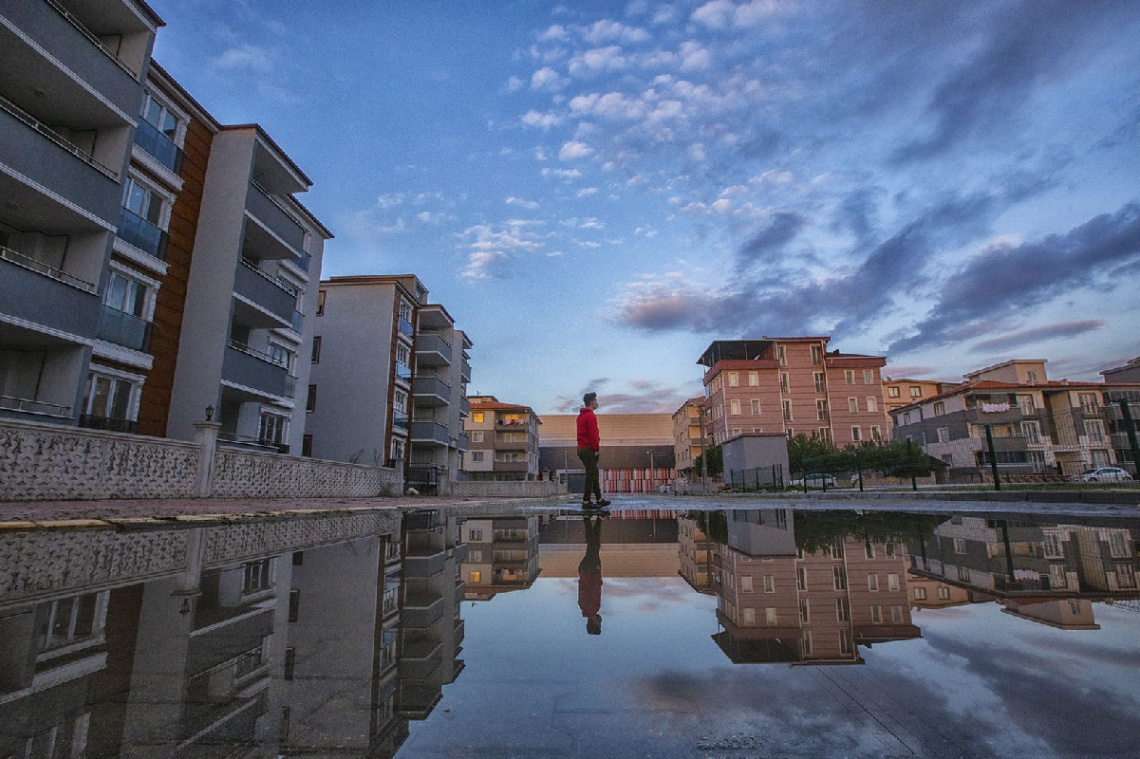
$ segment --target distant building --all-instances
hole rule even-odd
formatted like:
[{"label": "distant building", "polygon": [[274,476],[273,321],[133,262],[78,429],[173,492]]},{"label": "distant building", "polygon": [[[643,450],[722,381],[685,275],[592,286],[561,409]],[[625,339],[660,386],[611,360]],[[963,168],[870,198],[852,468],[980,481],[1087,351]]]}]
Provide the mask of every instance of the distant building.
[{"label": "distant building", "polygon": [[966,374],[966,383],[892,411],[894,438],[919,442],[929,454],[950,465],[950,480],[976,480],[991,476],[991,462],[985,429],[990,429],[999,470],[1009,476],[1045,479],[1077,475],[1091,468],[1130,462],[1129,442],[1120,420],[1120,410],[1116,401],[1122,398],[1140,400],[1140,384],[1047,381],[1044,359],[1009,361]]},{"label": "distant building", "polygon": [[729,485],[783,486],[790,478],[787,438],[780,432],[758,433],[740,433],[723,442],[722,458],[723,462],[722,482]]},{"label": "distant building", "polygon": [[827,352],[829,337],[793,337],[750,340],[718,340],[710,344],[697,362],[707,368],[703,380],[707,396],[706,432],[716,445],[744,432],[781,432],[790,438],[800,433],[839,446],[883,439],[889,421],[884,406],[880,369],[887,363],[883,357]]},{"label": "distant building", "polygon": [[333,277],[320,283],[311,358],[312,372],[306,403],[310,418],[305,452],[313,457],[371,464],[406,462],[409,483],[431,484],[441,479],[454,481],[460,477],[460,461],[467,444],[462,422],[467,412],[466,385],[471,373],[468,351],[473,345],[442,305],[427,303],[428,290],[414,274]]},{"label": "distant building", "polygon": [[[603,493],[635,493],[656,492],[666,486],[671,486],[677,475],[675,468],[675,448],[673,442],[673,420],[669,414],[615,414],[599,413],[597,417],[601,442],[600,464]],[[540,469],[567,479],[570,492],[582,492],[584,481],[584,469],[577,455],[577,415],[546,415],[540,437]]]},{"label": "distant building", "polygon": [[506,481],[538,479],[539,470],[539,426],[543,422],[530,407],[500,402],[493,395],[469,396],[470,414],[464,422],[470,446],[470,453],[464,460],[464,468],[470,479]]},{"label": "distant building", "polygon": [[1117,383],[1136,383],[1140,384],[1140,357],[1132,359],[1122,366],[1105,370],[1099,373],[1104,377],[1104,382]]},{"label": "distant building", "polygon": [[942,393],[958,384],[938,381],[886,377],[883,382],[883,391],[884,403],[888,413],[893,410]]},{"label": "distant building", "polygon": [[702,443],[703,424],[701,419],[705,401],[703,397],[689,398],[672,414],[675,468],[680,476],[692,477],[697,458],[702,455],[702,450],[710,444],[707,440]]},{"label": "distant building", "polygon": [[503,592],[530,588],[539,575],[539,516],[534,515],[517,517],[469,518],[461,526],[461,537],[467,549],[466,560],[463,566],[465,585],[465,599],[486,601]]}]

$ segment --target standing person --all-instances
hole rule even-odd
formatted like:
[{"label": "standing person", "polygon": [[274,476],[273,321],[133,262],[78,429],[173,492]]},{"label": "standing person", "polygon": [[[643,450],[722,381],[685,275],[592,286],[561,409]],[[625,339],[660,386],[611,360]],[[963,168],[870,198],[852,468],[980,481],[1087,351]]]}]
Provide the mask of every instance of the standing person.
[{"label": "standing person", "polygon": [[[609,506],[610,502],[602,497],[598,461],[600,453],[600,437],[597,420],[594,410],[598,407],[597,394],[590,391],[583,396],[583,405],[577,419],[577,453],[585,468],[585,483],[582,506],[585,509]],[[595,495],[595,503],[590,502],[591,495]]]}]

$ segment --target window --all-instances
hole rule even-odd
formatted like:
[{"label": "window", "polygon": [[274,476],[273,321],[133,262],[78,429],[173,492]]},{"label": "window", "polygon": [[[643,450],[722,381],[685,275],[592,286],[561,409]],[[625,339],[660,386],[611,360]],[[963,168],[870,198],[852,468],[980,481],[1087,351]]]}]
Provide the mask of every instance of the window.
[{"label": "window", "polygon": [[764,575],[764,593],[775,593],[775,583],[773,575]]},{"label": "window", "polygon": [[799,609],[800,619],[802,623],[810,623],[810,616],[809,599],[805,597],[799,599]]},{"label": "window", "polygon": [[922,398],[922,388],[918,386],[910,386],[910,394],[912,398]]},{"label": "window", "polygon": [[480,411],[472,412],[472,423],[484,423],[484,412]]},{"label": "window", "polygon": [[850,620],[850,609],[848,599],[844,598],[836,598],[836,605],[837,621],[845,622]]},{"label": "window", "polygon": [[98,635],[102,632],[103,616],[100,600],[106,597],[99,593],[91,593],[79,596],[59,599],[39,608],[37,615],[41,617],[40,634],[37,643],[39,651],[46,651],[75,643],[84,639]]},{"label": "window", "polygon": [[129,277],[118,271],[111,271],[104,297],[104,304],[124,313],[140,318],[146,318],[148,288],[144,283],[136,279]]},{"label": "window", "polygon": [[750,607],[742,608],[743,616],[743,623],[748,625],[755,624],[755,609]]},{"label": "window", "polygon": [[481,571],[470,571],[468,578],[468,582],[472,583],[477,584],[481,582]]},{"label": "window", "polygon": [[1025,438],[1027,443],[1032,444],[1037,444],[1041,443],[1041,432],[1040,423],[1036,421],[1022,421],[1021,428],[1022,433]]},{"label": "window", "polygon": [[966,554],[967,548],[966,540],[964,538],[956,537],[953,540],[953,548],[955,553],[960,554]]},{"label": "window", "polygon": [[864,384],[869,385],[874,383],[874,371],[870,369],[864,369],[863,372],[863,380]]},{"label": "window", "polygon": [[292,351],[281,345],[274,343],[269,343],[267,350],[267,354],[272,362],[292,373],[294,355]]},{"label": "window", "polygon": [[242,566],[243,576],[243,582],[242,593],[247,595],[265,590],[272,587],[272,558],[268,558],[247,563]]},{"label": "window", "polygon": [[1029,384],[1036,384],[1038,375],[1036,371],[1031,370],[1027,372],[1027,380]]},{"label": "window", "polygon": [[880,606],[875,605],[871,607],[871,619],[872,623],[881,623],[882,621],[881,610]]},{"label": "window", "polygon": [[833,586],[835,590],[846,590],[847,586],[847,580],[845,567],[840,566],[833,567]]},{"label": "window", "polygon": [[913,595],[914,599],[919,601],[926,600],[927,596],[926,588],[922,587],[915,587],[913,590]]},{"label": "window", "polygon": [[958,566],[957,571],[958,579],[963,582],[970,582],[971,578],[971,574],[969,568],[965,566]]},{"label": "window", "polygon": [[900,585],[899,578],[898,574],[891,573],[887,575],[888,585],[888,591],[897,591],[900,589]]},{"label": "window", "polygon": [[146,93],[140,111],[140,115],[173,143],[179,144],[179,118],[165,104],[158,100],[150,93]]},{"label": "window", "polygon": [[410,364],[410,350],[404,343],[397,343],[396,348],[396,361],[406,366]]},{"label": "window", "polygon": [[817,420],[827,420],[828,416],[828,412],[827,401],[823,399],[816,400],[817,412]]},{"label": "window", "polygon": [[831,432],[830,428],[826,427],[822,427],[818,429],[818,437],[823,443],[831,444]]},{"label": "window", "polygon": [[806,570],[802,565],[796,568],[797,576],[797,589],[800,591],[804,591],[807,589],[806,585]]},{"label": "window", "polygon": [[787,364],[786,350],[785,346],[780,345],[776,347],[777,358],[779,365],[784,366],[788,365]]},{"label": "window", "polygon": [[903,622],[902,606],[892,606],[891,609],[892,622],[898,624]]},{"label": "window", "polygon": [[857,398],[851,397],[847,398],[848,404],[848,411],[851,413],[856,413],[858,410],[858,403]]},{"label": "window", "polygon": [[862,439],[861,426],[851,426],[851,438],[853,442],[860,442]]},{"label": "window", "polygon": [[744,575],[739,579],[741,579],[740,586],[742,592],[753,592],[753,578],[749,575]]},{"label": "window", "polygon": [[300,589],[291,589],[289,596],[288,619],[289,622],[297,622],[299,619],[299,607]]},{"label": "window", "polygon": [[826,392],[826,385],[824,373],[820,372],[813,373],[814,388],[817,393],[822,393]]},{"label": "window", "polygon": [[262,444],[279,445],[284,444],[286,437],[287,417],[277,414],[263,411],[260,416],[259,423],[259,440]]},{"label": "window", "polygon": [[850,385],[855,385],[855,374],[854,370],[845,370],[844,373],[845,384]]},{"label": "window", "polygon": [[302,437],[301,457],[312,457],[313,443],[313,434],[304,434]]},{"label": "window", "polygon": [[1084,420],[1085,433],[1091,443],[1102,443],[1106,441],[1104,428],[1102,419]]},{"label": "window", "polygon": [[750,371],[748,374],[748,385],[754,387],[759,386],[759,381],[758,372]]},{"label": "window", "polygon": [[870,559],[874,559],[876,556],[875,544],[868,542],[864,544],[866,558]]},{"label": "window", "polygon": [[283,680],[290,681],[294,679],[295,665],[295,648],[291,647],[285,648],[284,671]]},{"label": "window", "polygon": [[875,441],[882,441],[882,436],[881,429],[879,425],[871,425],[871,431],[872,439]]},{"label": "window", "polygon": [[772,607],[765,608],[766,622],[767,626],[776,626],[778,623],[777,609]]},{"label": "window", "polygon": [[318,317],[324,315],[326,296],[326,290],[319,290],[317,299],[316,310],[315,312]]},{"label": "window", "polygon": [[413,306],[407,301],[401,298],[399,306],[399,317],[407,322],[411,323],[413,318]]},{"label": "window", "polygon": [[484,452],[480,451],[472,451],[471,454],[471,458],[473,463],[484,463]]},{"label": "window", "polygon": [[867,579],[868,591],[878,591],[878,578],[877,574],[868,574]]},{"label": "window", "polygon": [[866,410],[869,412],[877,412],[877,399],[871,395],[866,398]]},{"label": "window", "polygon": [[407,413],[408,405],[408,396],[407,392],[400,389],[394,389],[393,398],[393,406],[396,411],[402,413]]},{"label": "window", "polygon": [[739,386],[739,376],[738,372],[728,372],[728,385],[731,387],[735,387]]},{"label": "window", "polygon": [[780,391],[784,393],[789,392],[789,375],[786,373],[779,373],[779,383]]},{"label": "window", "polygon": [[950,591],[949,587],[945,586],[938,586],[937,591],[937,597],[942,600],[948,600],[950,597]]},{"label": "window", "polygon": [[405,456],[405,441],[402,439],[396,438],[392,440],[391,449],[391,458],[394,460],[403,460]]},{"label": "window", "polygon": [[309,384],[306,402],[306,411],[311,412],[315,411],[316,400],[317,396],[317,384]]},{"label": "window", "polygon": [[791,401],[786,400],[782,402],[783,410],[783,417],[784,421],[792,421],[792,412]]},{"label": "window", "polygon": [[949,432],[949,428],[945,427],[941,427],[937,429],[937,438],[938,442],[943,443],[948,442],[950,438]]},{"label": "window", "polygon": [[739,399],[730,399],[730,415],[741,415],[741,405]]},{"label": "window", "polygon": [[484,431],[472,431],[470,434],[470,441],[480,443],[484,442]]},{"label": "window", "polygon": [[936,416],[940,416],[945,413],[945,409],[944,402],[939,401],[933,404],[933,414]]},{"label": "window", "polygon": [[899,386],[888,386],[888,397],[897,398],[901,395]]},{"label": "window", "polygon": [[124,186],[124,192],[122,204],[127,210],[144,219],[152,225],[161,228],[163,220],[163,197],[155,190],[140,182],[137,178],[132,176],[128,178]]},{"label": "window", "polygon": [[809,630],[804,630],[802,638],[802,652],[804,656],[808,656],[812,654],[812,632]]},{"label": "window", "polygon": [[129,420],[133,418],[132,400],[133,384],[129,380],[93,372],[88,377],[82,413],[90,417],[102,419]]},{"label": "window", "polygon": [[321,336],[314,336],[312,341],[311,358],[311,363],[315,364],[319,363],[321,347]]},{"label": "window", "polygon": [[822,363],[823,350],[821,345],[811,345],[811,361],[813,365],[818,365]]}]

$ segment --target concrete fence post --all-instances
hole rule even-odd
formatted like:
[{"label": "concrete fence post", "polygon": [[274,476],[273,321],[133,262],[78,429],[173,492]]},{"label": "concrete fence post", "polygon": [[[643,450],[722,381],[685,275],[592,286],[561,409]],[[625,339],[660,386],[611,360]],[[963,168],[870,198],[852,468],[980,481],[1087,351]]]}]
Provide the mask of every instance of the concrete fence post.
[{"label": "concrete fence post", "polygon": [[221,423],[209,421],[200,421],[193,424],[195,431],[195,442],[198,447],[198,461],[195,484],[197,497],[205,498],[212,495],[218,434],[221,428]]}]

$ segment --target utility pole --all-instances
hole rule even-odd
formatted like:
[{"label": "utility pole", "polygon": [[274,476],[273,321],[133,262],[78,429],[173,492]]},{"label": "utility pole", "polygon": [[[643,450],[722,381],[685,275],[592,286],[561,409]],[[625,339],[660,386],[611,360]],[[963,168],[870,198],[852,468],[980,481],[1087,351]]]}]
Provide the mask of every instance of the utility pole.
[{"label": "utility pole", "polygon": [[984,426],[989,455],[991,462],[991,467],[995,486],[995,490],[1001,491],[1001,486],[996,458],[996,454],[991,425],[987,424]]}]

